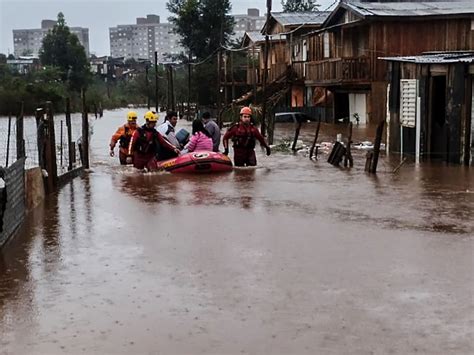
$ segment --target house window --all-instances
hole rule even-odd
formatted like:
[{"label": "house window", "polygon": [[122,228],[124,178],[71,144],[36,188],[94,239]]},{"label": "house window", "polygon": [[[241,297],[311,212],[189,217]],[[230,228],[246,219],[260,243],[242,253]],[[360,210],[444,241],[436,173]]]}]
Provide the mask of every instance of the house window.
[{"label": "house window", "polygon": [[400,107],[400,117],[401,125],[405,127],[415,127],[416,119],[417,91],[417,79],[402,79],[400,82],[400,87],[401,93],[400,98],[401,102]]},{"label": "house window", "polygon": [[329,58],[330,56],[330,49],[329,45],[330,45],[329,37],[329,33],[325,32],[323,36],[323,40],[324,58]]}]

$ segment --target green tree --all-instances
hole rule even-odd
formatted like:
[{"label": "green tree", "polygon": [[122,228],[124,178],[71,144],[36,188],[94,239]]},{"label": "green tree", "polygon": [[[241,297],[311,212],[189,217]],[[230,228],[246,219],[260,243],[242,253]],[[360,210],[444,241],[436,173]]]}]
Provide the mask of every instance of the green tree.
[{"label": "green tree", "polygon": [[313,0],[289,0],[285,1],[283,0],[281,1],[283,8],[283,12],[295,12],[314,11],[318,10],[318,9],[320,5],[315,2],[317,1]]},{"label": "green tree", "polygon": [[0,54],[0,64],[5,64],[7,60],[7,56],[5,54],[1,53]]},{"label": "green tree", "polygon": [[[192,96],[191,100],[196,100],[201,104],[209,104],[216,101],[217,74],[216,65],[217,65],[216,56],[212,57],[220,47],[229,45],[235,22],[232,16],[229,15],[231,8],[230,0],[168,0],[167,7],[170,12],[173,16],[169,17],[169,21],[174,24],[175,30],[182,38],[181,43],[191,57],[191,62],[201,62],[199,65],[193,66],[192,83]],[[177,97],[187,93],[187,89],[177,91]],[[187,80],[187,71],[182,79]],[[190,59],[184,59],[183,62],[187,63]]]},{"label": "green tree", "polygon": [[57,23],[49,33],[45,36],[39,56],[42,64],[59,68],[61,72],[61,80],[69,85],[70,89],[78,91],[87,86],[90,81],[90,66],[86,56],[84,48],[80,43],[76,35],[72,34],[65,22],[64,15],[60,12],[57,17],[58,19]]},{"label": "green tree", "polygon": [[191,55],[199,60],[203,59],[215,52],[221,45],[227,45],[233,32],[234,20],[229,14],[231,10],[231,5],[229,0],[169,0],[167,4],[167,8],[174,16],[169,17],[169,21],[174,25],[176,31],[182,38],[181,43]]}]

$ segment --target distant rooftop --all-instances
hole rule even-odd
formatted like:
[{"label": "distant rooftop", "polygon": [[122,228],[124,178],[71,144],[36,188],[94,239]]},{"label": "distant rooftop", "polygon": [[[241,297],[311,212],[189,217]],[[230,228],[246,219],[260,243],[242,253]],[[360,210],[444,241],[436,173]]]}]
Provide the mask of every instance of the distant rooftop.
[{"label": "distant rooftop", "polygon": [[356,1],[350,2],[341,2],[340,6],[350,9],[364,17],[371,16],[427,16],[465,14],[474,14],[474,0],[461,0],[459,1],[447,1],[435,2],[431,1],[409,2],[360,2]]}]

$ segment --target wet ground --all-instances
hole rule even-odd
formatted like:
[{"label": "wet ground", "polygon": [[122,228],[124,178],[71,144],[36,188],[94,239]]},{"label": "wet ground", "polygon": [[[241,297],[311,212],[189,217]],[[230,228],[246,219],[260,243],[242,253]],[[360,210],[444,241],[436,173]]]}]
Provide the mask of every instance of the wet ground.
[{"label": "wet ground", "polygon": [[[0,253],[0,354],[42,353],[47,354],[211,354],[415,354],[470,354],[474,352],[474,175],[469,168],[434,163],[418,165],[409,162],[392,174],[400,159],[383,157],[376,177],[364,174],[365,150],[354,150],[354,169],[335,168],[326,162],[328,152],[323,150],[317,161],[310,161],[302,152],[296,155],[278,152],[267,158],[258,148],[258,169],[239,169],[225,175],[179,176],[166,173],[144,174],[119,166],[117,160],[108,157],[107,143],[115,128],[123,122],[124,111],[110,112],[94,123],[92,172],[68,185],[33,212],[19,234]],[[320,141],[332,141],[337,133],[346,131],[343,126],[323,126]],[[354,141],[372,139],[374,128],[356,127]],[[277,140],[293,135],[291,124],[277,126]],[[310,145],[315,125],[303,126],[302,140]]]}]

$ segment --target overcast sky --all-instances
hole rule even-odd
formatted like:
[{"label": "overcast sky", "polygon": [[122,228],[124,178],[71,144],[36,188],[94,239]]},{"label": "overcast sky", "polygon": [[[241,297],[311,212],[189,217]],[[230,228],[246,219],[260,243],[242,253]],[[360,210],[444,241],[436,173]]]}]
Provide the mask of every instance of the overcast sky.
[{"label": "overcast sky", "polygon": [[[110,54],[109,37],[109,27],[114,27],[120,24],[134,24],[136,17],[142,17],[148,14],[158,14],[162,22],[167,22],[168,12],[166,8],[166,0],[60,0],[0,0],[0,53],[13,53],[13,29],[20,29],[41,28],[41,19],[56,19],[58,12],[63,12],[68,25],[89,28],[90,52],[99,56]],[[232,14],[243,14],[247,12],[247,8],[259,8],[262,16],[265,12],[266,0],[232,0]],[[320,10],[324,10],[335,1],[333,0],[319,0]],[[273,6],[272,11],[281,11],[281,0],[273,0]]]}]

